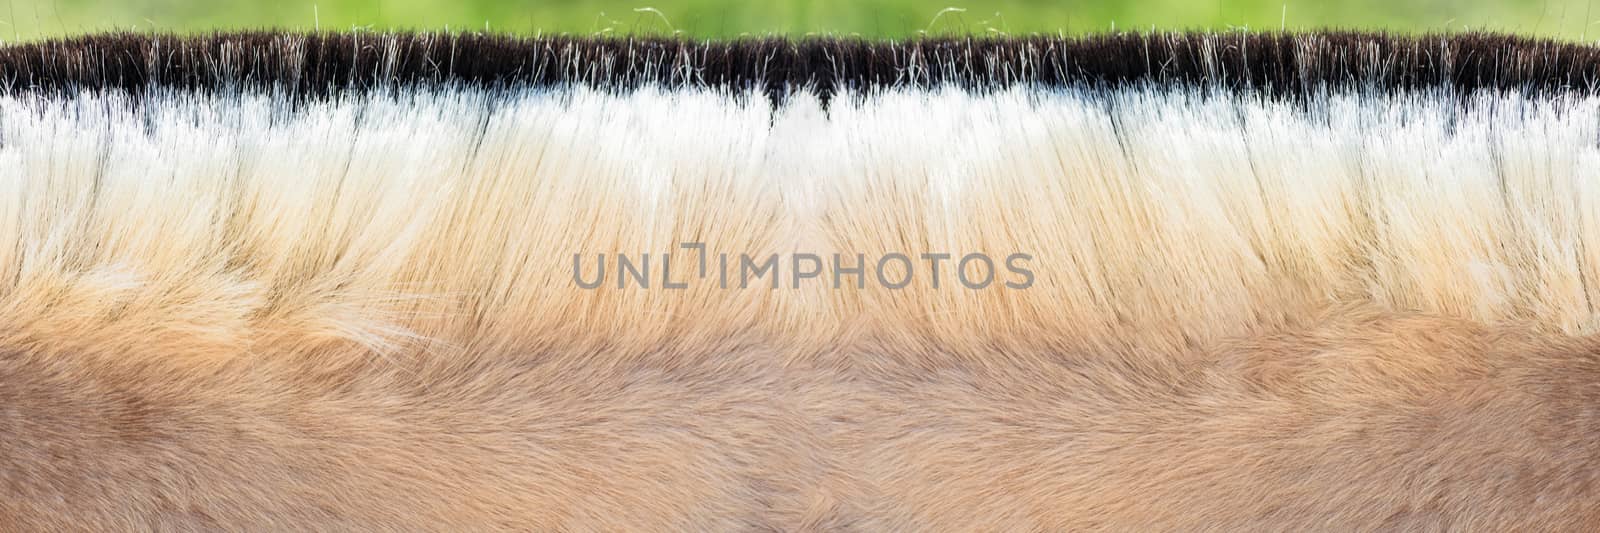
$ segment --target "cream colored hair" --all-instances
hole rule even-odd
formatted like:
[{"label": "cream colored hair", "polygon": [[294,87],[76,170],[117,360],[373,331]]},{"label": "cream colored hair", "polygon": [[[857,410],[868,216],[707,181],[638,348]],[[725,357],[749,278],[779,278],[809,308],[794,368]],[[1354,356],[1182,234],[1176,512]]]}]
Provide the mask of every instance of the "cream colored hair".
[{"label": "cream colored hair", "polygon": [[[1242,529],[1579,529],[1600,524],[1600,367],[1593,300],[1600,288],[1600,99],[1588,96],[1337,92],[1293,102],[1178,88],[964,90],[911,88],[836,95],[826,107],[805,92],[779,105],[753,95],[651,87],[637,91],[436,89],[290,102],[259,94],[154,92],[134,101],[114,94],[0,98],[0,523],[12,529],[829,529],[894,530]],[[732,254],[1029,253],[1036,282],[1028,289],[810,284],[799,287],[578,288],[572,255],[672,252],[674,272],[697,268],[683,241]]]}]

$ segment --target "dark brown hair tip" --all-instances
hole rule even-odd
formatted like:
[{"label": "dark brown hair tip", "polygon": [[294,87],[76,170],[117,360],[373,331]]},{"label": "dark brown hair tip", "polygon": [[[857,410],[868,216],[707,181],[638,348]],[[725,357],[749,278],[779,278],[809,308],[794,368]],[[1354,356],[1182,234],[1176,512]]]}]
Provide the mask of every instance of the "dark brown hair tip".
[{"label": "dark brown hair tip", "polygon": [[244,31],[191,34],[106,33],[0,46],[0,91],[57,94],[81,91],[125,91],[136,95],[155,88],[179,90],[277,90],[302,99],[385,87],[442,86],[505,88],[581,85],[623,91],[646,85],[756,91],[780,99],[797,90],[812,90],[825,100],[837,92],[945,85],[980,91],[1017,85],[1102,88],[1135,85],[1172,85],[1291,97],[1331,89],[1413,90],[1435,88],[1458,92],[1493,90],[1542,93],[1595,92],[1600,74],[1600,48],[1571,42],[1493,33],[1400,35],[1387,33],[1330,30],[1311,32],[1183,32],[1121,33],[1078,36],[925,36],[902,40],[874,40],[843,36],[788,38],[771,36],[699,41],[677,36],[519,36],[489,33]]}]

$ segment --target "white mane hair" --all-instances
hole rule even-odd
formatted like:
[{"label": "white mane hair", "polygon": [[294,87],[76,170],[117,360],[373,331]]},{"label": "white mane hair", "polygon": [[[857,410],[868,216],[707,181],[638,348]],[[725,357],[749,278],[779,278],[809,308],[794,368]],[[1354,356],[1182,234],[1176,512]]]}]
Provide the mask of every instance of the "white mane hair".
[{"label": "white mane hair", "polygon": [[[1363,529],[1585,530],[1600,524],[1600,314],[1600,98],[1591,93],[1336,89],[1284,99],[1230,89],[1148,83],[1119,86],[871,87],[766,98],[759,89],[647,85],[638,88],[417,86],[305,99],[259,90],[101,90],[0,95],[0,529],[1022,530]],[[575,283],[599,255],[653,256],[648,275],[697,272],[701,260],[682,243],[701,243],[711,255],[779,256],[779,286],[725,287],[693,275],[685,288],[619,286],[617,270],[597,289]],[[908,287],[793,279],[791,256],[874,258],[901,252],[917,261]],[[947,261],[939,289],[918,253],[1028,254],[1029,287],[964,287]]]}]

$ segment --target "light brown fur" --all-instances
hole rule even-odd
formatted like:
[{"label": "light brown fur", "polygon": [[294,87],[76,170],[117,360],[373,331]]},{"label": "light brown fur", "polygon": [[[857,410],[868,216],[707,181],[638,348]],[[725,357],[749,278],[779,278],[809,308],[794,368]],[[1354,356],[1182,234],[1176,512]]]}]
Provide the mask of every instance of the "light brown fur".
[{"label": "light brown fur", "polygon": [[1600,522],[1594,494],[1600,480],[1600,341],[1543,339],[1516,328],[1487,328],[1440,317],[1338,311],[1311,328],[1265,333],[1173,355],[1132,346],[1085,347],[1047,354],[991,354],[998,362],[985,364],[942,358],[934,347],[863,341],[805,364],[765,343],[726,342],[706,347],[718,357],[685,364],[583,364],[577,355],[506,349],[366,359],[342,349],[248,359],[208,370],[129,352],[114,358],[9,352],[1,361],[0,470],[6,473],[0,520],[7,530],[218,529],[914,530],[1261,529],[1587,530]]},{"label": "light brown fur", "polygon": [[[1033,95],[891,94],[822,111],[803,97],[779,110],[707,93],[672,95],[646,90],[634,95],[517,95],[486,116],[479,93],[313,105],[267,127],[268,101],[175,94],[142,111],[94,98],[52,103],[6,100],[0,181],[0,367],[0,530],[1371,530],[1595,530],[1600,520],[1600,345],[1588,293],[1598,277],[1593,102],[1482,101],[1463,111],[1420,95],[1341,104],[1349,123],[1322,124],[1287,107],[1195,94]],[[576,289],[570,278],[571,253],[669,253],[690,239],[733,253],[1033,252],[1040,283],[1029,290],[830,288]],[[1490,129],[1485,109],[1531,109]],[[1419,113],[1406,121],[1384,118],[1398,106]],[[1437,118],[1461,112],[1449,136]],[[680,252],[674,271],[694,268]]]}]

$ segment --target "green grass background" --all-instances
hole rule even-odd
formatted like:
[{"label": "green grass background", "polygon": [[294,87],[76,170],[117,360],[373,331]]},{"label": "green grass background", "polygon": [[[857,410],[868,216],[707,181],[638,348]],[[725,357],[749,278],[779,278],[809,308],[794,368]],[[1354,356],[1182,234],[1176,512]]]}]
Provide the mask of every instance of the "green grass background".
[{"label": "green grass background", "polygon": [[188,31],[258,27],[310,29],[459,29],[522,33],[680,33],[698,37],[774,34],[802,35],[811,33],[893,37],[930,33],[1073,33],[1136,29],[1303,29],[1335,26],[1410,32],[1485,29],[1590,41],[1600,36],[1600,9],[1592,8],[1599,0],[1514,0],[1504,1],[1392,0],[1317,1],[1247,0],[703,0],[0,0],[0,39],[12,41],[117,29]]}]

